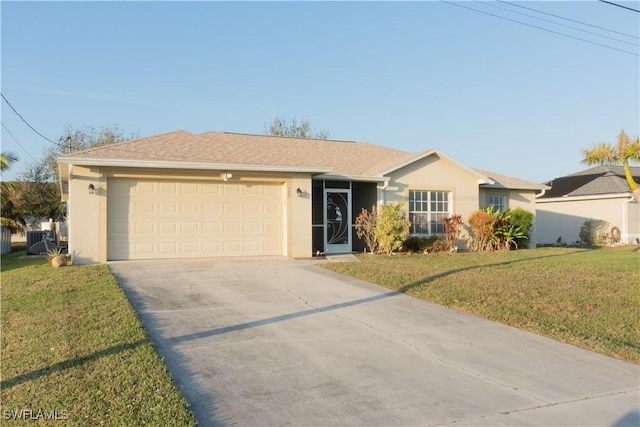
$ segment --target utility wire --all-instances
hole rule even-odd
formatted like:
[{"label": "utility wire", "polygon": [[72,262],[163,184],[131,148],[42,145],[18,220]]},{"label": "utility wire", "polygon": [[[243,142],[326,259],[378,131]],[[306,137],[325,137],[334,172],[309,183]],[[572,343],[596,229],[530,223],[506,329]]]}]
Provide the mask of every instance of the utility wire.
[{"label": "utility wire", "polygon": [[63,145],[52,140],[48,138],[39,132],[30,124],[24,119],[2,93],[0,93],[0,95],[2,98],[9,106],[20,119],[33,131],[38,135],[47,141],[57,146],[61,147]]},{"label": "utility wire", "polygon": [[476,9],[465,6],[445,0],[440,0],[444,3],[448,4],[473,11],[513,22],[559,35],[588,43],[635,56],[640,56],[640,54],[628,51],[592,41],[578,37],[573,36],[563,33],[538,26],[526,23],[499,15],[494,14],[486,12]]},{"label": "utility wire", "polygon": [[545,12],[518,4],[511,2],[503,0],[497,0],[497,2],[507,4],[514,7],[517,7],[536,12],[542,14],[577,23],[594,28],[611,32],[617,34],[636,39],[640,39],[637,35],[631,35],[613,30],[598,26],[572,19],[549,13]]},{"label": "utility wire", "polygon": [[514,11],[508,8],[503,7],[496,5],[491,2],[481,1],[477,3],[479,3],[483,5],[492,7],[507,11],[517,14],[525,16],[564,27],[590,34],[600,37],[612,40],[630,45],[635,47],[639,47],[640,45],[632,42],[621,40],[617,38],[604,35],[598,33],[583,29],[572,26],[559,23],[555,21],[535,16],[530,14]]},{"label": "utility wire", "polygon": [[0,121],[0,124],[2,127],[11,137],[16,143],[33,161],[37,163],[37,161],[31,154],[15,137],[8,129],[5,125],[5,124]]},{"label": "utility wire", "polygon": [[640,10],[635,9],[622,5],[611,2],[604,0],[598,0],[600,1],[607,4],[615,6],[632,11],[639,13],[640,13]]}]

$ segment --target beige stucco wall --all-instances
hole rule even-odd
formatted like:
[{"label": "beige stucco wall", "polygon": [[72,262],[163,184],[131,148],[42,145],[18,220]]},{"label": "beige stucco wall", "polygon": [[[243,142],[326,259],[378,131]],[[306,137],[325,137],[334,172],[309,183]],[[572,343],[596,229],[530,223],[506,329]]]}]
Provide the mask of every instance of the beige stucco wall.
[{"label": "beige stucco wall", "polygon": [[[383,191],[384,202],[397,202],[401,200],[408,200],[410,190],[421,190],[448,191],[452,193],[452,213],[462,215],[464,221],[475,210],[479,209],[478,177],[469,171],[446,159],[435,156],[430,156],[426,158],[399,169],[389,174],[390,180],[387,189]],[[469,238],[466,229],[461,236],[461,244]]]},{"label": "beige stucco wall", "polygon": [[[179,180],[201,180],[222,181],[221,172],[231,173],[233,181],[271,182],[283,185],[283,229],[284,255],[292,257],[309,257],[312,251],[311,226],[311,174],[264,173],[228,170],[176,170],[129,168],[93,168],[74,166],[69,183],[68,211],[69,241],[69,251],[75,264],[102,263],[107,262],[107,216],[108,178],[137,178]],[[92,182],[96,188],[95,194],[89,194],[88,186]],[[299,187],[303,192],[302,197],[298,197],[296,191]]]},{"label": "beige stucco wall", "polygon": [[[106,261],[106,257],[101,259],[100,249],[102,232],[106,230],[106,182],[101,175],[98,169],[75,166],[72,171],[72,177],[69,184],[69,201],[74,201],[68,204],[68,237],[69,245],[68,250],[71,255],[74,264],[82,264]],[[88,188],[91,183],[95,188],[94,194],[89,194]]]},{"label": "beige stucco wall", "polygon": [[602,220],[608,222],[610,227],[618,227],[623,234],[623,242],[632,243],[634,239],[640,238],[638,232],[640,228],[640,210],[637,203],[629,202],[630,197],[618,197],[614,198],[586,199],[578,200],[572,199],[568,200],[548,199],[550,200],[539,199],[536,203],[537,217],[537,229],[538,241],[542,244],[555,244],[559,236],[564,243],[571,243],[580,240],[580,229],[586,220],[591,219]]}]

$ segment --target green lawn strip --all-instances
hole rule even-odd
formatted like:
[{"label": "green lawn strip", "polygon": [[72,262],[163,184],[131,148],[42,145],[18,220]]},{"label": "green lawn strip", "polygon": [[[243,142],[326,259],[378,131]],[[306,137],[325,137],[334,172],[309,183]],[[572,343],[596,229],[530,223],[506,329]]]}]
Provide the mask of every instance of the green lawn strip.
[{"label": "green lawn strip", "polygon": [[410,255],[361,255],[359,263],[342,263],[322,264],[326,268],[417,297],[507,324],[638,364],[640,363],[640,330],[639,326],[640,300],[640,253],[635,247],[592,249],[570,248],[545,248],[507,252]]},{"label": "green lawn strip", "polygon": [[12,254],[2,257],[1,319],[2,331],[1,388],[2,416],[6,419],[6,411],[30,410],[34,415],[41,411],[66,416],[70,425],[196,425],[188,406],[176,388],[124,294],[105,265],[75,266],[54,269],[43,259],[22,261]]}]

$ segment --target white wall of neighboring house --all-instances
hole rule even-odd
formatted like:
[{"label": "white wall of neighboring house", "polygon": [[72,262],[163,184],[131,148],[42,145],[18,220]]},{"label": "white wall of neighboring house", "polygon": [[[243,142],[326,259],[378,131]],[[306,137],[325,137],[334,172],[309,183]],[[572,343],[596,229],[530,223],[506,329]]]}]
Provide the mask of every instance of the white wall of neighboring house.
[{"label": "white wall of neighboring house", "polygon": [[627,194],[617,194],[615,195],[574,197],[543,199],[536,200],[537,222],[537,239],[540,244],[555,244],[560,237],[562,242],[570,244],[580,240],[580,230],[584,223],[590,219],[606,221],[609,225],[608,230],[614,227],[618,227],[622,234],[622,243],[634,244],[636,239],[640,238],[640,205]]}]

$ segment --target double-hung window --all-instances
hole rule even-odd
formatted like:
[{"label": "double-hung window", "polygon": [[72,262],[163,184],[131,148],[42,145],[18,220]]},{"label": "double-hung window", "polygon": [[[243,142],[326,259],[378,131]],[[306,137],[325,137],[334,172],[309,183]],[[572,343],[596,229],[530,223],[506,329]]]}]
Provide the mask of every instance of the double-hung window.
[{"label": "double-hung window", "polygon": [[411,228],[410,233],[413,235],[441,235],[445,233],[442,218],[450,216],[450,193],[443,191],[427,191],[409,190],[409,218],[411,222]]}]

